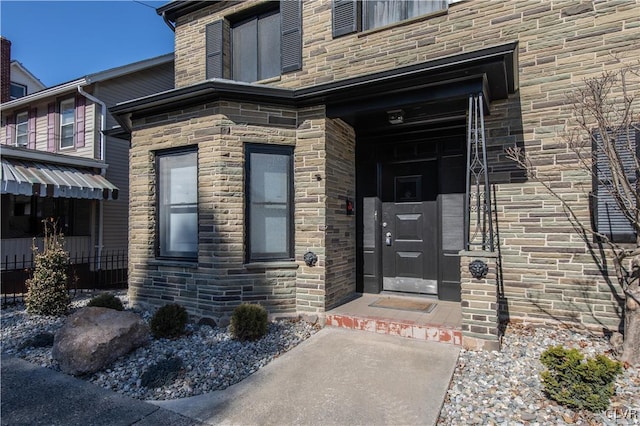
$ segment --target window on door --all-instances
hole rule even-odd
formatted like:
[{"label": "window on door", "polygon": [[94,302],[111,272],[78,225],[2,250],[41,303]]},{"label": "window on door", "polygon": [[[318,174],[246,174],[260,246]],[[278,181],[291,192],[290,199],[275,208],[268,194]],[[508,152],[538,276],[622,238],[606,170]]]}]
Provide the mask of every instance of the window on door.
[{"label": "window on door", "polygon": [[247,258],[248,262],[272,260],[288,260],[293,258],[293,176],[292,171],[293,151],[291,147],[248,144],[246,148],[246,183],[245,194],[247,201]]}]

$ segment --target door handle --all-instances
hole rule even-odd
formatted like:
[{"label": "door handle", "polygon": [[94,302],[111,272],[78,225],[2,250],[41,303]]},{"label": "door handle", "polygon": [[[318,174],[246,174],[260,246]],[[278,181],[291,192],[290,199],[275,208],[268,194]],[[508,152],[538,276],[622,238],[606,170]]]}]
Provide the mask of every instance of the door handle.
[{"label": "door handle", "polygon": [[392,235],[391,232],[387,232],[386,234],[385,243],[387,246],[391,246],[392,244],[392,238],[391,240]]}]

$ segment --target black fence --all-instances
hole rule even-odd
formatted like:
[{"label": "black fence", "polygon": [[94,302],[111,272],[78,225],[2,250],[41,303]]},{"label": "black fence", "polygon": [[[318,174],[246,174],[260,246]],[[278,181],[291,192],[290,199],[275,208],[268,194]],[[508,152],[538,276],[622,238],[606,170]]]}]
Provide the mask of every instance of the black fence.
[{"label": "black fence", "polygon": [[[127,265],[128,258],[125,250],[110,252],[105,252],[100,257],[92,255],[77,255],[71,258],[67,266],[68,288],[74,292],[90,290],[122,289],[127,287],[128,270]],[[0,284],[3,305],[22,302],[27,291],[26,280],[32,277],[34,265],[34,259],[32,255],[27,258],[22,258],[6,256],[2,259]]]}]

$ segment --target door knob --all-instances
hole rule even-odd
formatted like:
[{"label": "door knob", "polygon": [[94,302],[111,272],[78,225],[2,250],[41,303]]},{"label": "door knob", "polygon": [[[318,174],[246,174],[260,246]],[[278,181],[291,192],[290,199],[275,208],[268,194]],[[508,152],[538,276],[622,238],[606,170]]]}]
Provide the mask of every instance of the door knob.
[{"label": "door knob", "polygon": [[387,246],[391,246],[392,245],[392,241],[391,239],[392,235],[391,232],[387,232],[386,235],[385,242]]}]

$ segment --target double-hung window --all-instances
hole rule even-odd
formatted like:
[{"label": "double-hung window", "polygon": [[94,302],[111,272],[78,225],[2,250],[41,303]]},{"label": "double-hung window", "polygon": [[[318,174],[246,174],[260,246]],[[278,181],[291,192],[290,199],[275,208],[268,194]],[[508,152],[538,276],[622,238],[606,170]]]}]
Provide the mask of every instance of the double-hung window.
[{"label": "double-hung window", "polygon": [[301,0],[287,0],[278,2],[263,2],[254,7],[236,13],[206,25],[206,79],[224,78],[247,82],[253,82],[279,76],[285,73],[302,69],[302,8],[303,4]]},{"label": "double-hung window", "polygon": [[15,144],[17,146],[24,147],[28,146],[28,112],[23,112],[16,114],[16,121]]},{"label": "double-hung window", "polygon": [[248,262],[276,260],[289,260],[293,258],[293,177],[292,173],[293,151],[292,147],[248,144],[246,148],[246,176],[245,183],[247,218],[247,258]]},{"label": "double-hung window", "polygon": [[[607,135],[609,141],[604,141],[600,133],[596,131],[593,136],[593,188],[595,201],[593,205],[595,227],[598,232],[615,242],[635,242],[636,236],[634,228],[631,223],[633,217],[638,217],[640,207],[637,203],[638,191],[638,181],[640,150],[640,130],[629,128],[614,132],[610,131]],[[624,211],[618,206],[621,201],[625,207]],[[631,217],[625,215],[625,210]]]},{"label": "double-hung window", "polygon": [[163,257],[189,259],[197,259],[198,241],[198,205],[197,154],[196,150],[178,151],[157,154],[158,206],[158,256]]},{"label": "double-hung window", "polygon": [[61,101],[59,105],[60,123],[60,149],[70,148],[74,147],[75,119],[75,98],[69,98]]}]

